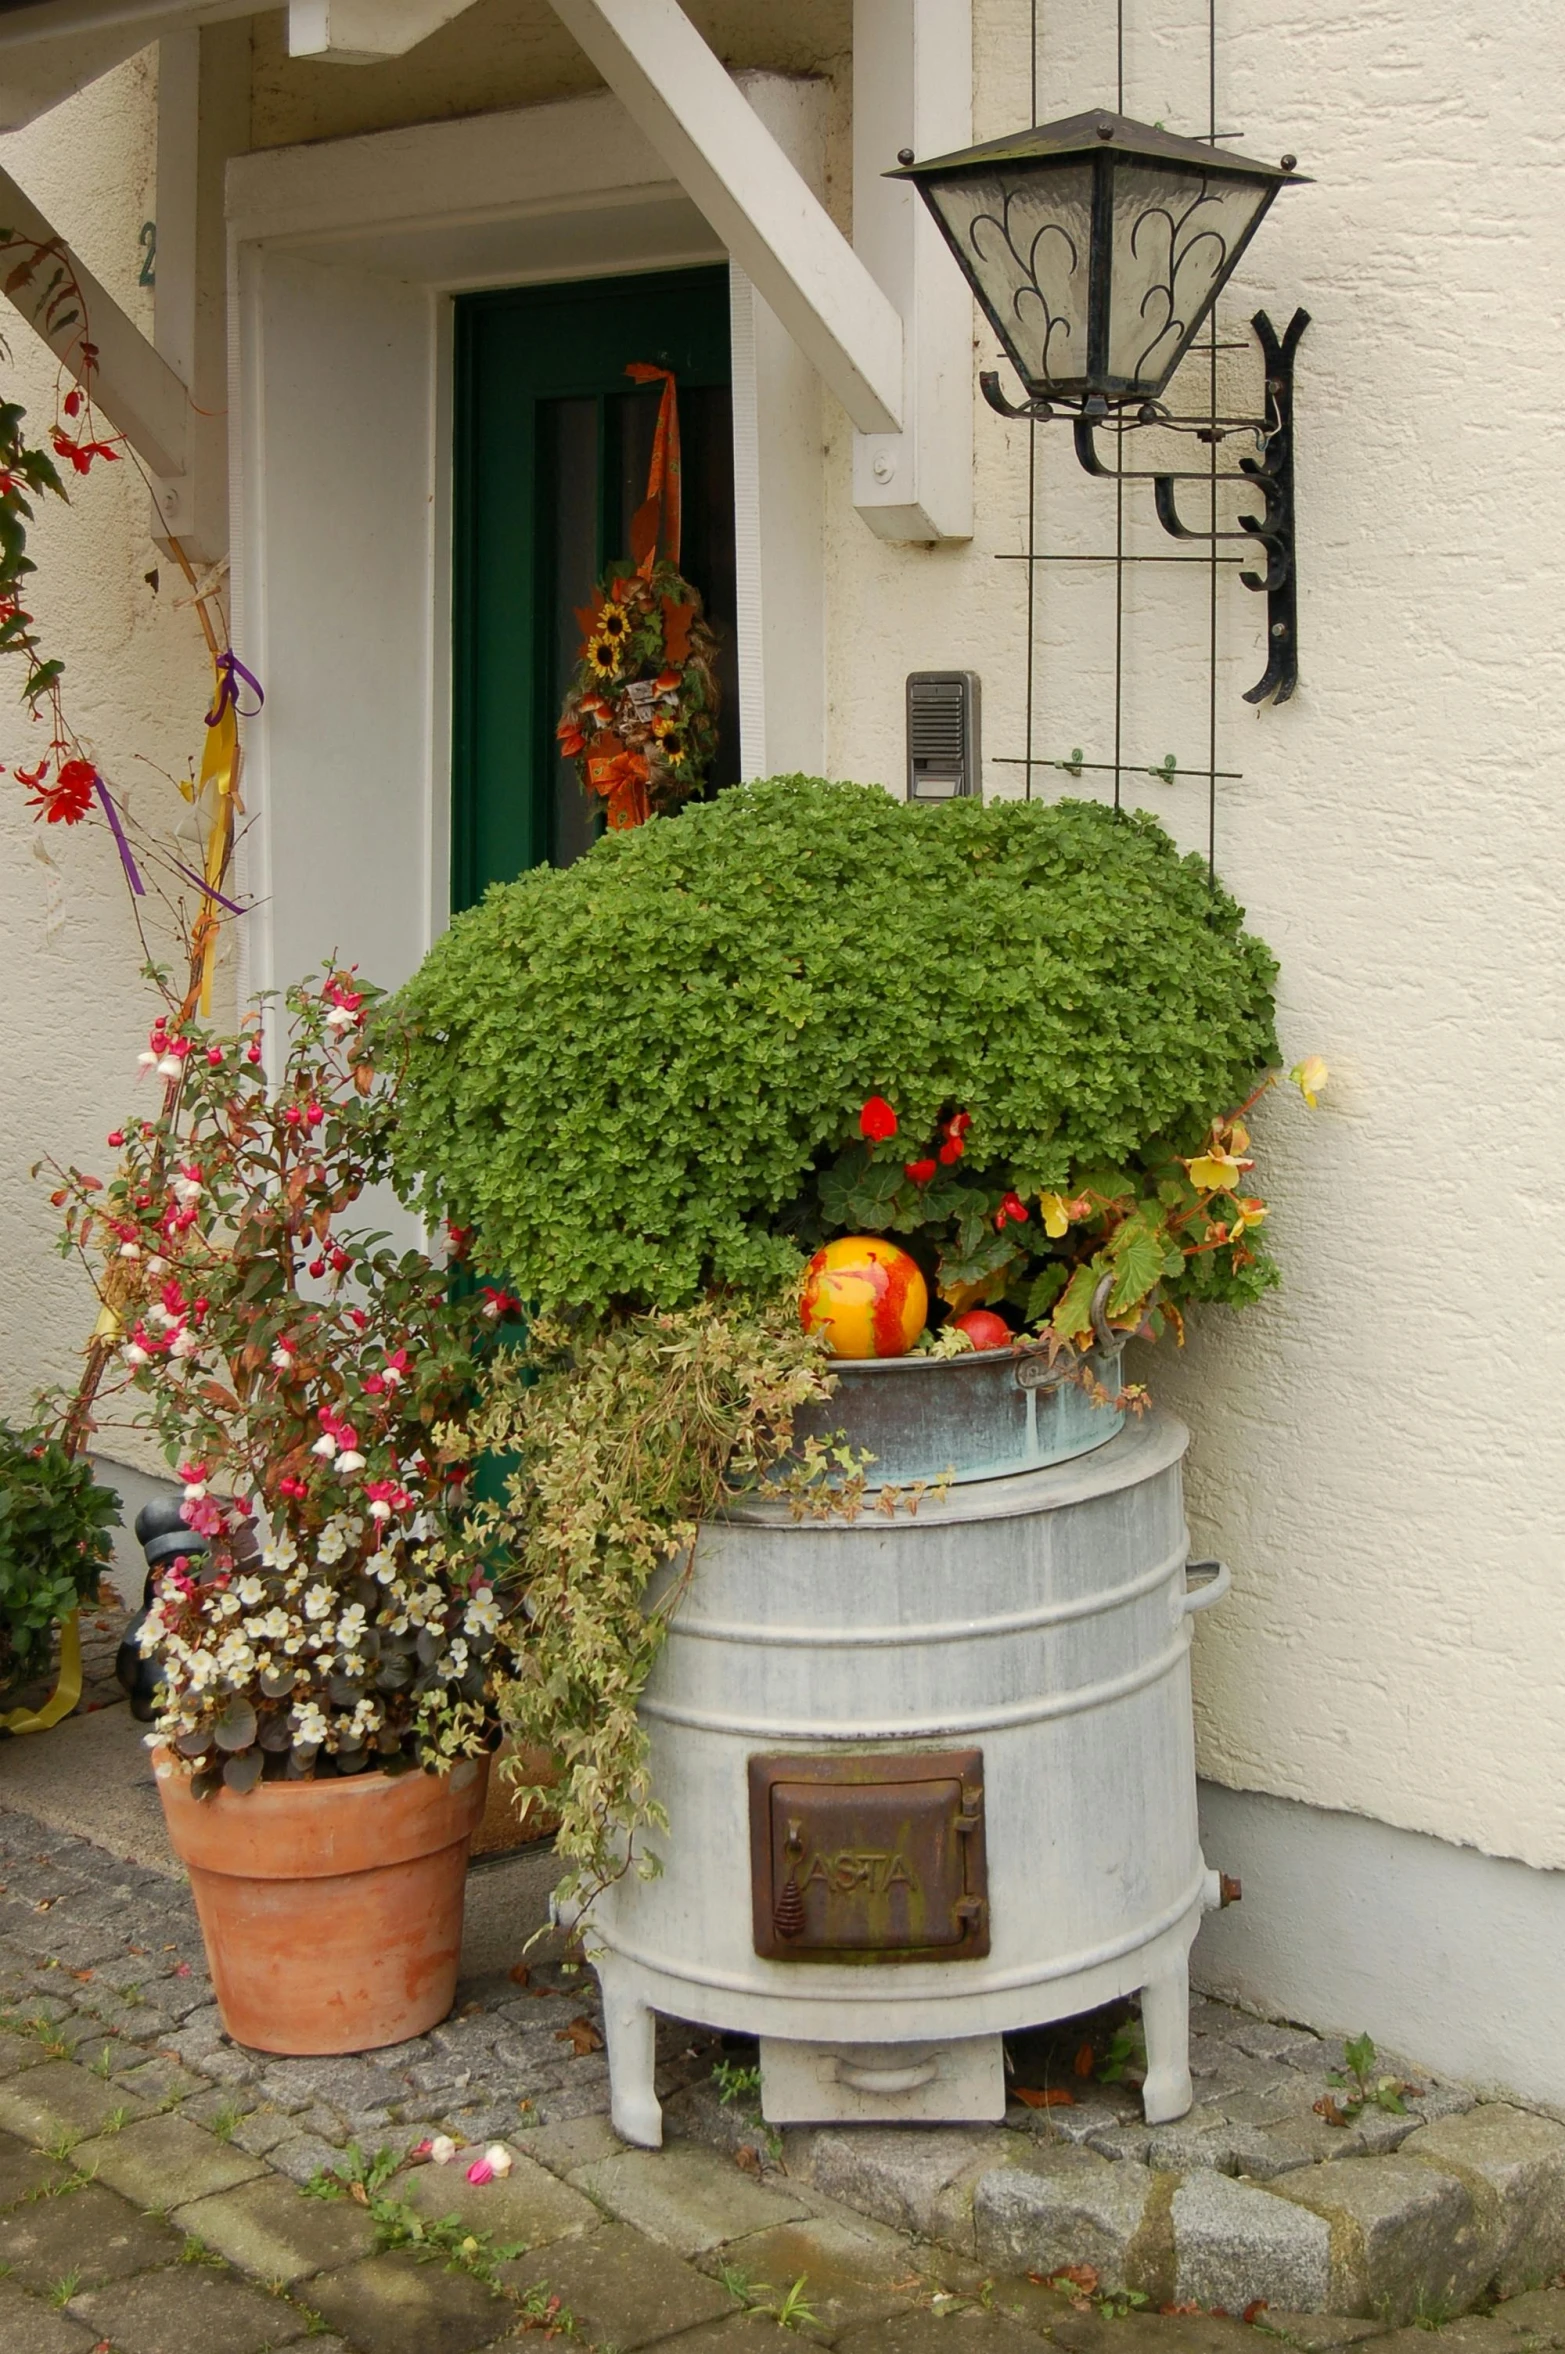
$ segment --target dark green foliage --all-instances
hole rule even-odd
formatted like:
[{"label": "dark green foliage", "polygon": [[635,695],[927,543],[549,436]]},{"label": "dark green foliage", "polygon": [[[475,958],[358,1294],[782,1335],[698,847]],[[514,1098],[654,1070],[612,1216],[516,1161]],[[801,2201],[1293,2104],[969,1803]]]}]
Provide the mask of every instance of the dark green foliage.
[{"label": "dark green foliage", "polygon": [[1119,819],[1098,803],[909,806],[859,786],[782,777],[602,842],[570,870],[536,869],[457,918],[401,996],[410,1056],[396,1149],[401,1184],[430,1210],[477,1228],[479,1252],[526,1296],[546,1304],[685,1303],[711,1280],[758,1290],[798,1267],[786,1225],[828,1155],[857,1138],[860,1107],[875,1092],[895,1104],[902,1136],[923,1141],[955,1106],[970,1110],[969,1167],[1003,1168],[1022,1194],[1069,1189],[1074,1173],[1199,1148],[1214,1115],[1233,1109],[1274,1053],[1270,952],[1241,929],[1241,912],[1147,815]]},{"label": "dark green foliage", "polygon": [[69,1457],[59,1442],[0,1428],[0,1679],[7,1681],[43,1661],[51,1629],[81,1602],[94,1599],[111,1551],[110,1528],[119,1521],[118,1498],[95,1482],[89,1460]]}]

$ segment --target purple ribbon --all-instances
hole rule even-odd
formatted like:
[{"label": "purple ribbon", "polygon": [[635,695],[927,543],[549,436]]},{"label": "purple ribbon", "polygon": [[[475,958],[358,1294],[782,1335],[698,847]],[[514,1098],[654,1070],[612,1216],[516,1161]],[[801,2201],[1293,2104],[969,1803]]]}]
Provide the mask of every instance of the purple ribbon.
[{"label": "purple ribbon", "polygon": [[139,874],[122,822],[102,777],[95,772],[94,784],[116,844],[123,868],[130,887],[136,896],[145,896],[145,887]]},{"label": "purple ribbon", "polygon": [[247,910],[226,896],[177,859],[171,859],[170,862],[178,872],[192,882],[204,893],[233,915],[243,915]]},{"label": "purple ribbon", "polygon": [[[230,650],[225,650],[216,660],[217,682],[214,704],[205,716],[208,727],[217,725],[231,706],[238,717],[254,717],[264,703],[264,692],[257,678]],[[241,681],[252,690],[256,700],[253,710],[245,711],[239,701]]]}]

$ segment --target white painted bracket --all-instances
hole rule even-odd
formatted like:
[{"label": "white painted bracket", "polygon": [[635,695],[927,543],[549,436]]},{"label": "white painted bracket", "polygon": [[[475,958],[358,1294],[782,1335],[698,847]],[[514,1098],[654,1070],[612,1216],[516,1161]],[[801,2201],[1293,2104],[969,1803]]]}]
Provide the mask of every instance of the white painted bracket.
[{"label": "white painted bracket", "polygon": [[[83,298],[90,337],[98,355],[89,386],[96,406],[157,476],[180,477],[186,469],[189,406],[186,384],[115,302],[9,174],[0,169],[0,222],[30,241],[55,248],[73,270]],[[38,333],[78,382],[83,381],[80,321],[51,329],[33,307],[50,276],[46,267],[10,296],[24,320]]]},{"label": "white painted bracket", "polygon": [[248,24],[222,23],[168,33],[160,43],[157,128],[157,236],[153,335],[157,350],[190,392],[185,466],[175,478],[154,467],[155,537],[176,537],[190,560],[212,564],[228,551],[228,372],[224,182],[228,159],[248,146],[250,52]]},{"label": "white painted bracket", "polygon": [[[897,435],[902,425],[904,331],[897,311],[675,0],[552,0],[552,5],[638,126],[647,135],[743,270],[861,431]],[[965,0],[933,0],[933,5],[965,5]]]},{"label": "white painted bracket", "polygon": [[906,148],[920,159],[966,147],[972,139],[972,0],[855,0],[853,67],[853,236],[855,249],[901,314],[905,349],[901,432],[857,431],[853,449],[853,502],[871,529],[891,540],[936,542],[971,538],[973,528],[972,299],[923,203],[909,184],[883,178]]},{"label": "white painted bracket", "polygon": [[472,0],[290,0],[288,11],[288,49],[290,57],[314,57],[347,64],[369,64],[408,52],[472,5]]}]

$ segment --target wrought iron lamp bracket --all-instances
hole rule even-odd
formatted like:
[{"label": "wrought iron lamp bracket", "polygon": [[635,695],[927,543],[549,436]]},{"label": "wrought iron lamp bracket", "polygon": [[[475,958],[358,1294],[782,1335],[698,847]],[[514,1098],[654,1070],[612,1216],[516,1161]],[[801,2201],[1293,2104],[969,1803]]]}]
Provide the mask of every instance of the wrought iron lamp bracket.
[{"label": "wrought iron lamp bracket", "polygon": [[[1298,684],[1296,562],[1293,446],[1293,377],[1295,353],[1310,316],[1299,308],[1280,338],[1264,310],[1251,319],[1266,367],[1266,414],[1260,418],[1215,418],[1198,422],[1174,419],[1158,402],[1147,401],[1132,415],[1117,415],[1099,395],[1071,405],[1036,396],[1015,404],[1004,395],[997,374],[986,371],[979,380],[985,399],[1001,416],[1041,423],[1070,415],[1077,458],[1089,475],[1117,481],[1152,481],[1157,519],[1168,534],[1183,541],[1252,540],[1265,552],[1265,571],[1240,573],[1242,584],[1268,601],[1268,663],[1264,675],[1243,697],[1252,704],[1290,699]],[[1097,451],[1096,432],[1105,424],[1191,432],[1213,444],[1239,432],[1253,432],[1258,455],[1241,457],[1236,472],[1132,470],[1106,464]],[[1178,515],[1177,486],[1181,481],[1210,484],[1214,481],[1242,483],[1256,491],[1264,503],[1260,515],[1239,515],[1236,530],[1193,529]]]}]

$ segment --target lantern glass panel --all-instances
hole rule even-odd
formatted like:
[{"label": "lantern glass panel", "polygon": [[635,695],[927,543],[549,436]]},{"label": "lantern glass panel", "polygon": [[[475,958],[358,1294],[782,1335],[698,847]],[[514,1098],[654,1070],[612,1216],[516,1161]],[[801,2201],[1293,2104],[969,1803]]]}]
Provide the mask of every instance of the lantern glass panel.
[{"label": "lantern glass panel", "polygon": [[1200,175],[1118,156],[1114,166],[1111,281],[1107,377],[1113,386],[1148,395],[1159,392],[1188,346],[1274,189],[1225,174]]},{"label": "lantern glass panel", "polygon": [[1090,159],[1075,159],[1021,176],[1001,166],[928,182],[924,191],[993,326],[1016,361],[1028,389],[1084,387],[1088,373],[1088,301],[1094,168]]}]

